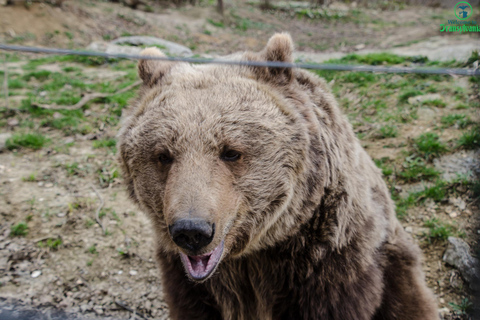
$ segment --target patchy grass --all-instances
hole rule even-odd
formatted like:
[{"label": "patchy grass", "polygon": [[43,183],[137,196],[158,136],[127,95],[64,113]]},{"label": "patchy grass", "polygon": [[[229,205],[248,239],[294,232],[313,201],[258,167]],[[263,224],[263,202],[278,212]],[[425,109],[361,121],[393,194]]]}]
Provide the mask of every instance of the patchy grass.
[{"label": "patchy grass", "polygon": [[466,132],[464,132],[458,141],[458,146],[463,148],[466,149],[475,149],[480,148],[480,127],[478,126],[477,126]]},{"label": "patchy grass", "polygon": [[22,179],[22,181],[29,182],[35,182],[36,180],[36,173],[33,173],[29,175],[30,176],[24,177]]},{"label": "patchy grass", "polygon": [[382,139],[389,138],[393,138],[398,136],[398,127],[394,125],[384,125],[386,126],[382,126],[379,130],[379,138]]},{"label": "patchy grass", "polygon": [[394,168],[393,167],[389,165],[389,158],[387,157],[385,157],[381,159],[374,159],[376,166],[382,170],[382,174],[385,176],[389,176],[394,172]]},{"label": "patchy grass", "polygon": [[407,102],[409,98],[421,95],[425,94],[423,93],[425,92],[414,89],[410,89],[404,91],[399,94],[398,99],[400,103],[405,103]]},{"label": "patchy grass", "polygon": [[93,245],[91,246],[87,249],[88,254],[89,253],[92,254],[98,254],[98,252],[96,246],[97,245]]},{"label": "patchy grass", "polygon": [[23,148],[28,148],[36,150],[40,149],[49,141],[46,137],[41,134],[37,133],[18,133],[9,138],[6,142],[6,146],[8,150]]},{"label": "patchy grass", "polygon": [[108,148],[115,153],[116,151],[116,140],[112,138],[108,139],[106,139],[93,141],[93,148],[97,149],[98,148]]},{"label": "patchy grass", "polygon": [[28,226],[26,222],[23,221],[16,224],[11,227],[11,231],[10,235],[13,236],[26,236],[28,232]]},{"label": "patchy grass", "polygon": [[424,222],[425,227],[429,228],[429,232],[426,236],[428,237],[429,242],[436,241],[445,241],[451,236],[462,236],[462,233],[459,233],[456,227],[450,224],[442,222],[437,218],[432,218]]},{"label": "patchy grass", "polygon": [[466,315],[470,313],[472,311],[473,307],[473,303],[467,298],[463,298],[460,303],[461,304],[456,304],[452,302],[449,303],[450,306],[458,313],[462,315]]},{"label": "patchy grass", "polygon": [[430,132],[421,135],[414,140],[414,146],[417,152],[418,152],[427,159],[432,156],[436,156],[447,151],[446,145],[440,141],[439,136],[435,133],[430,133]]},{"label": "patchy grass", "polygon": [[378,65],[386,64],[390,65],[394,65],[404,63],[408,58],[390,53],[383,52],[385,53],[372,53],[364,55],[350,54],[340,59],[340,62],[348,62],[346,63],[354,62],[359,64]]},{"label": "patchy grass", "polygon": [[430,180],[439,176],[439,172],[433,167],[428,167],[423,158],[418,157],[411,156],[406,158],[403,164],[403,169],[398,175],[399,177],[407,182],[414,182],[424,180]]},{"label": "patchy grass", "polygon": [[454,126],[461,129],[465,128],[470,124],[472,123],[469,117],[464,114],[448,114],[450,115],[442,116],[441,121],[443,127],[450,127]]},{"label": "patchy grass", "polygon": [[435,99],[431,100],[426,100],[422,102],[422,105],[431,106],[433,107],[444,108],[446,107],[446,103],[440,99]]},{"label": "patchy grass", "polygon": [[42,248],[48,248],[52,250],[58,250],[58,249],[62,244],[62,240],[59,238],[55,239],[49,239],[42,241],[38,243],[38,246]]}]

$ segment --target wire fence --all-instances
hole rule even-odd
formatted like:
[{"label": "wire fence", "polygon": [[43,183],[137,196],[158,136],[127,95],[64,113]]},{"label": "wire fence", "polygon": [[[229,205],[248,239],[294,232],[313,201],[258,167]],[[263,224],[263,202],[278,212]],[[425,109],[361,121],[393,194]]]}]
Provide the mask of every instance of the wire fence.
[{"label": "wire fence", "polygon": [[403,67],[389,67],[381,66],[359,65],[330,64],[290,63],[271,61],[251,61],[229,60],[218,58],[211,59],[203,58],[175,57],[145,56],[139,55],[119,54],[100,52],[72,50],[65,49],[10,45],[0,43],[0,50],[8,51],[34,53],[61,55],[74,55],[81,56],[100,57],[112,59],[147,60],[156,60],[182,62],[205,64],[214,64],[244,66],[248,66],[276,68],[297,68],[317,70],[346,71],[356,71],[386,73],[429,74],[466,76],[480,76],[480,68],[447,68]]}]

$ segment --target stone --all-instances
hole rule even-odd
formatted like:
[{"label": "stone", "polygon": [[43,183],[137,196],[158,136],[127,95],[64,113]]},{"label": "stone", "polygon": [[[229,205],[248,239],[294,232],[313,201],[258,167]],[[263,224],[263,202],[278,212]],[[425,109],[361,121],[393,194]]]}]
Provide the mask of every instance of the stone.
[{"label": "stone", "polygon": [[13,127],[18,126],[19,122],[20,121],[16,118],[10,118],[7,122],[8,126],[9,126]]},{"label": "stone", "polygon": [[444,254],[443,259],[446,263],[455,267],[460,273],[465,281],[469,283],[472,289],[475,281],[478,281],[479,277],[475,267],[478,265],[479,261],[475,258],[470,255],[469,251],[470,249],[468,244],[464,241],[458,238],[452,237],[448,237],[448,246]]},{"label": "stone", "polygon": [[2,151],[4,150],[6,146],[6,141],[13,135],[10,133],[1,133],[0,136],[0,151]]},{"label": "stone", "polygon": [[31,276],[32,278],[36,278],[40,276],[42,274],[41,270],[36,270],[32,272]]},{"label": "stone", "polygon": [[147,36],[131,36],[127,37],[121,37],[111,42],[111,43],[116,45],[121,44],[129,44],[137,46],[155,46],[159,47],[163,51],[165,51],[173,55],[188,56],[192,56],[193,54],[189,48],[179,44],[159,38]]},{"label": "stone", "polygon": [[440,94],[434,93],[430,94],[428,94],[411,97],[408,99],[408,103],[411,104],[421,103],[421,102],[433,100],[443,100]]}]

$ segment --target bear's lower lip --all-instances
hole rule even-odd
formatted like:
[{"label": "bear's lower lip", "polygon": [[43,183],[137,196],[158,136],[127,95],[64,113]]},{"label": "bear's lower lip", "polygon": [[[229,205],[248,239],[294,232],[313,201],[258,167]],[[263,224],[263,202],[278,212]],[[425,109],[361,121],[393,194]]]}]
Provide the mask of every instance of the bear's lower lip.
[{"label": "bear's lower lip", "polygon": [[193,280],[199,281],[207,278],[215,269],[219,262],[223,252],[224,246],[224,241],[222,241],[217,247],[210,252],[202,255],[196,256],[189,256],[181,252],[180,253],[181,260],[186,270]]}]

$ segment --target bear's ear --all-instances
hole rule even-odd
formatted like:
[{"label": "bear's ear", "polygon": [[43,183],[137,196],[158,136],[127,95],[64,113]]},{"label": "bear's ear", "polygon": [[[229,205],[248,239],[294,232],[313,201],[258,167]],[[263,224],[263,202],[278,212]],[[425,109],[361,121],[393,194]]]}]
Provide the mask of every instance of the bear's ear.
[{"label": "bear's ear", "polygon": [[[140,60],[138,64],[138,73],[144,84],[149,87],[152,87],[156,84],[171,70],[174,63],[169,61],[153,60]],[[166,55],[158,49],[154,47],[150,47],[152,48],[147,48],[142,51],[141,54],[143,56],[166,57]]]},{"label": "bear's ear", "polygon": [[[260,53],[262,60],[274,62],[278,62],[293,63],[293,57],[294,45],[291,36],[287,33],[277,33],[270,38],[265,48]],[[278,84],[285,85],[290,83],[293,77],[293,73],[292,68],[269,67],[267,68],[259,68],[259,71],[263,73],[261,77],[268,81],[272,81]]]}]

